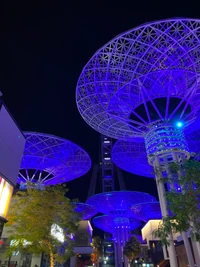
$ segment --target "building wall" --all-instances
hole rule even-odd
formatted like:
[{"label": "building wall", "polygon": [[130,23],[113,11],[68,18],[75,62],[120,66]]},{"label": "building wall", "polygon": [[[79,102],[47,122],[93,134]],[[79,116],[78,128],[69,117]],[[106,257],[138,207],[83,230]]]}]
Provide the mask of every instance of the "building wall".
[{"label": "building wall", "polygon": [[[74,251],[76,255],[76,258],[79,254],[84,255],[88,255],[89,259],[93,251],[91,245],[90,246],[92,239],[92,228],[89,221],[85,220],[80,222],[79,228],[76,234],[75,235],[75,246]],[[13,255],[10,260],[11,262],[10,267],[35,267],[36,265],[39,267],[48,267],[49,264],[48,255],[44,261],[44,255],[34,255],[30,254],[16,253],[16,255]],[[6,258],[6,249],[9,245],[9,243],[10,243],[8,239],[9,235],[8,232],[8,228],[4,227],[2,235],[2,239],[3,244],[0,244],[0,267],[6,267],[8,266],[7,262],[10,259]],[[74,267],[77,265],[72,265],[72,267]],[[77,260],[76,259],[74,259],[75,262]],[[42,264],[44,266],[41,266],[41,262]],[[73,262],[73,258],[72,261]]]}]

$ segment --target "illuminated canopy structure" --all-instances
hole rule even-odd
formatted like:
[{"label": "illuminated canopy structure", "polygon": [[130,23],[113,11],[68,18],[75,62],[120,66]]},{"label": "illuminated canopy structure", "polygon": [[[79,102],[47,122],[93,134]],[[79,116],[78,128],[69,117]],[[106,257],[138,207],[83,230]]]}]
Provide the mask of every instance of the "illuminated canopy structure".
[{"label": "illuminated canopy structure", "polygon": [[82,148],[70,141],[62,138],[51,135],[39,133],[29,132],[25,132],[26,141],[24,153],[21,164],[18,179],[18,183],[27,183],[28,181],[40,184],[47,185],[52,185],[57,184],[64,183],[77,178],[87,173],[91,166],[91,162],[90,158],[86,152]]},{"label": "illuminated canopy structure", "polygon": [[97,210],[94,206],[84,203],[74,203],[75,206],[74,211],[80,213],[82,221],[83,220],[87,220],[94,216],[97,212]]},{"label": "illuminated canopy structure", "polygon": [[149,202],[151,203],[144,203],[132,206],[131,209],[132,213],[133,211],[133,216],[138,219],[143,221],[148,222],[150,220],[159,219],[163,218],[162,217],[160,206],[160,203],[158,202],[153,202],[155,203]]},{"label": "illuminated canopy structure", "polygon": [[[199,48],[200,30],[199,32],[200,21],[192,19],[172,19],[149,23],[135,28],[119,35],[97,51],[84,68],[78,81],[76,95],[78,108],[82,116],[88,124],[98,131],[105,135],[121,139],[132,139],[137,136],[142,137],[149,129],[149,124],[156,121],[170,121],[175,123],[180,120],[184,126],[193,121],[198,114],[200,97],[199,92],[200,56]],[[180,123],[176,126],[183,126]]]},{"label": "illuminated canopy structure", "polygon": [[[81,115],[90,126],[102,134],[111,137],[128,141],[139,142],[139,139],[144,138],[147,155],[149,164],[157,169],[156,179],[159,180],[158,176],[165,175],[169,170],[168,165],[171,161],[182,162],[190,158],[190,153],[183,129],[193,127],[192,124],[199,115],[200,103],[200,90],[199,86],[200,74],[200,20],[180,18],[176,18],[148,23],[132,29],[117,36],[97,51],[84,68],[78,81],[76,93],[77,106]],[[163,216],[167,216],[166,202],[163,183],[157,183],[158,192]],[[171,266],[177,267],[177,261],[172,236],[170,236],[172,246],[168,248]],[[190,266],[194,266],[191,255],[187,250],[188,257]],[[184,239],[185,246],[188,240]]]},{"label": "illuminated canopy structure", "polygon": [[152,196],[146,193],[130,191],[112,191],[95,195],[89,198],[86,203],[95,206],[99,212],[105,214],[105,216],[100,216],[93,219],[95,226],[107,232],[112,233],[113,237],[115,241],[115,252],[116,262],[119,263],[119,266],[122,266],[122,259],[124,259],[125,267],[128,263],[126,257],[124,257],[122,252],[125,244],[129,238],[129,231],[134,229],[140,226],[141,221],[137,220],[135,215],[131,209],[134,205],[148,202],[153,203],[157,200]]},{"label": "illuminated canopy structure", "polygon": [[156,202],[156,201],[155,197],[151,196],[150,194],[141,192],[133,191],[113,191],[111,192],[107,192],[94,195],[87,200],[86,203],[92,205],[96,207],[98,211],[104,214],[113,216],[118,217],[118,216],[125,217],[130,217],[132,213],[130,212],[130,208],[134,205],[141,203],[152,202]]},{"label": "illuminated canopy structure", "polygon": [[[119,140],[114,144],[112,151],[112,159],[115,164],[122,169],[126,171],[140,176],[144,176],[150,178],[155,178],[153,167],[149,165],[146,150],[144,141],[141,139],[133,141],[129,141]],[[199,154],[200,152],[200,118],[198,118],[191,126],[184,129],[185,137],[188,145],[189,151]]]},{"label": "illuminated canopy structure", "polygon": [[118,140],[114,145],[112,151],[112,159],[115,164],[122,169],[126,171],[140,176],[144,176],[150,178],[155,178],[154,170],[153,167],[148,164],[148,160],[144,141],[141,140],[132,142],[122,140]]},{"label": "illuminated canopy structure", "polygon": [[117,232],[121,231],[123,228],[125,232],[126,230],[126,234],[128,238],[128,231],[133,230],[137,228],[141,225],[141,221],[137,220],[138,219],[130,218],[114,217],[106,215],[102,215],[104,216],[99,216],[94,218],[93,221],[94,225],[98,228],[104,231],[112,234],[115,239],[119,233],[120,237],[118,238],[122,238],[123,234]]}]

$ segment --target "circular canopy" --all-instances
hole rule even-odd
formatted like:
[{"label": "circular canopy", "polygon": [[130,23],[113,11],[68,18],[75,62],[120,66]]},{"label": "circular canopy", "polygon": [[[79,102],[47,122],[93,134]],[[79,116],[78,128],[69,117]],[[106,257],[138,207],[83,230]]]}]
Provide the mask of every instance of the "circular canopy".
[{"label": "circular canopy", "polygon": [[84,68],[78,81],[76,93],[76,99],[79,112],[87,123],[96,130],[104,135],[119,139],[129,140],[135,137],[142,136],[147,129],[149,124],[155,121],[166,121],[181,120],[189,123],[193,121],[200,107],[199,81],[200,67],[200,20],[180,18],[176,18],[161,21],[151,22],[132,29],[117,36],[96,52]]},{"label": "circular canopy", "polygon": [[144,176],[150,178],[155,178],[153,167],[149,165],[147,156],[146,151],[144,140],[138,139],[134,142],[122,141],[124,140],[118,140],[114,145],[111,152],[113,161],[117,166],[126,171],[140,176]]},{"label": "circular canopy", "polygon": [[86,220],[89,219],[94,216],[97,212],[96,208],[94,206],[84,203],[74,203],[75,206],[74,211],[80,213],[81,217],[82,220]]},{"label": "circular canopy", "polygon": [[51,135],[47,134],[30,132],[25,132],[26,142],[23,156],[20,168],[18,182],[28,182],[26,181],[42,183],[45,185],[52,185],[66,182],[72,180],[81,176],[88,172],[91,166],[91,162],[90,158],[86,152],[80,147],[72,142],[68,140]]},{"label": "circular canopy", "polygon": [[185,135],[188,145],[190,153],[191,152],[200,153],[200,117],[198,117],[193,124],[189,127],[185,129]]},{"label": "circular canopy", "polygon": [[106,232],[110,233],[114,233],[116,228],[119,227],[128,228],[128,230],[133,230],[137,228],[141,225],[141,221],[137,220],[138,219],[130,218],[118,217],[116,218],[111,216],[105,215],[101,216],[99,216],[94,218],[92,222],[93,222],[96,227]]},{"label": "circular canopy", "polygon": [[131,207],[131,211],[133,212],[135,218],[139,219],[140,220],[147,222],[150,220],[157,219],[161,219],[162,217],[160,206],[160,203],[158,202],[152,203],[152,202],[150,203],[145,203],[137,205],[135,205]]},{"label": "circular canopy", "polygon": [[[115,164],[122,169],[126,171],[140,176],[144,176],[150,178],[155,178],[153,167],[149,165],[145,145],[143,139],[138,138],[134,141],[130,141],[130,142],[122,140],[118,140],[114,145],[112,149],[112,159]],[[189,152],[200,153],[200,118],[197,119],[191,126],[184,129],[185,137],[189,148]]]},{"label": "circular canopy", "polygon": [[109,192],[98,194],[97,194],[89,198],[86,203],[94,206],[97,208],[98,212],[100,212],[107,215],[111,215],[117,217],[130,217],[133,215],[131,214],[130,209],[133,205],[142,203],[147,202],[154,202],[156,201],[155,197],[154,197],[147,193],[132,191],[111,191],[113,192]]}]

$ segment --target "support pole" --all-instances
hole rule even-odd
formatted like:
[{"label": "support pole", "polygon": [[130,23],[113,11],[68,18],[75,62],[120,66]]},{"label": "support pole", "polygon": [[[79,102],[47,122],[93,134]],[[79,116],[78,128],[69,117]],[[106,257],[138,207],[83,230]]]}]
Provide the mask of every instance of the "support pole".
[{"label": "support pole", "polygon": [[188,238],[187,234],[186,232],[182,232],[181,234],[184,242],[186,252],[188,260],[189,266],[191,267],[195,267],[194,261],[191,248]]},{"label": "support pole", "polygon": [[196,267],[200,267],[200,259],[198,250],[197,246],[197,242],[193,241],[192,240],[192,245],[195,259]]},{"label": "support pole", "polygon": [[[161,206],[162,216],[165,217],[168,215],[167,207],[167,203],[166,199],[164,186],[162,182],[161,183],[160,178],[162,178],[162,174],[160,168],[160,164],[158,155],[155,159],[154,163],[154,167],[156,170],[156,181],[158,192],[160,204]],[[172,267],[178,267],[178,264],[176,254],[173,237],[171,232],[169,235],[170,246],[168,246],[168,251],[169,255],[170,265]]]}]

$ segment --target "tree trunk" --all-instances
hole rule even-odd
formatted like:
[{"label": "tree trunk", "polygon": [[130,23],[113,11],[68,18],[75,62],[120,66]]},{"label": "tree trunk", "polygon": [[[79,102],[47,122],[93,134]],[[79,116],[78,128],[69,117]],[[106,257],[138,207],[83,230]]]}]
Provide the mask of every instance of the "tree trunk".
[{"label": "tree trunk", "polygon": [[50,252],[50,267],[54,267],[54,256],[51,250]]},{"label": "tree trunk", "polygon": [[55,262],[54,257],[51,245],[52,244],[48,243],[49,250],[50,262],[50,267],[54,267],[54,260]]}]

